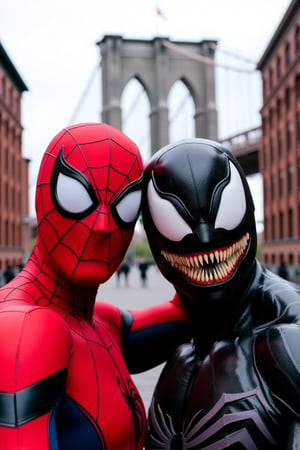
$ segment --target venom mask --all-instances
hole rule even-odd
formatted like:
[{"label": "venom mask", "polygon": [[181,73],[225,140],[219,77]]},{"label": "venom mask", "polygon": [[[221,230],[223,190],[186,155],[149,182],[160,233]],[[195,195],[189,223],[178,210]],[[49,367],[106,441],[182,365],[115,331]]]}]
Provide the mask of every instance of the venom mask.
[{"label": "venom mask", "polygon": [[218,300],[233,298],[247,286],[252,276],[257,245],[253,202],[246,178],[238,162],[229,152],[216,142],[196,138],[182,141],[164,147],[154,155],[145,168],[146,182],[143,206],[143,221],[150,246],[157,264],[164,277],[173,284],[176,290],[193,301]]}]

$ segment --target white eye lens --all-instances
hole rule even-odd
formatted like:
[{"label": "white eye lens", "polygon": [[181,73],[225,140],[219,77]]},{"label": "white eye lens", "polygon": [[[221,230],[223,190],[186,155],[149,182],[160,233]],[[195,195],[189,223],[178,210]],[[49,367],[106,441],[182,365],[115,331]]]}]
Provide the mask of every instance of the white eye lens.
[{"label": "white eye lens", "polygon": [[116,206],[116,210],[119,216],[124,222],[129,223],[134,222],[137,218],[139,213],[141,202],[141,197],[142,195],[141,190],[137,190],[131,192],[121,199],[119,203]]},{"label": "white eye lens", "polygon": [[241,222],[244,216],[246,209],[246,202],[244,189],[241,178],[235,166],[230,162],[230,166],[231,176],[229,184],[225,187],[222,193],[220,203],[215,222],[215,228],[222,228],[228,230],[232,230],[238,226]]},{"label": "white eye lens", "polygon": [[56,193],[57,200],[62,208],[67,212],[75,214],[81,213],[91,207],[93,203],[88,192],[80,182],[73,178],[60,173],[57,180]]},{"label": "white eye lens", "polygon": [[184,221],[175,208],[170,202],[165,199],[161,198],[156,191],[153,185],[152,181],[150,181],[147,190],[147,195],[150,213],[153,221],[158,231],[165,237],[170,240],[178,242],[184,238],[188,234],[192,233],[192,231],[188,224]]}]

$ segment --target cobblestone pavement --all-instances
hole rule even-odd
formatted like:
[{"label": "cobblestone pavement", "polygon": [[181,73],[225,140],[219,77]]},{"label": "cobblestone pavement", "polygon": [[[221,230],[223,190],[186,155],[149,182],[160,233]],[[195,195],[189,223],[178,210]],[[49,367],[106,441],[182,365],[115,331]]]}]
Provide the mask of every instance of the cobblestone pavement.
[{"label": "cobblestone pavement", "polygon": [[[156,266],[150,266],[147,274],[148,282],[146,287],[142,287],[140,281],[138,268],[134,265],[129,272],[129,287],[125,286],[124,278],[120,278],[120,286],[117,286],[116,274],[107,282],[100,286],[97,297],[98,300],[108,301],[121,308],[131,308],[138,309],[170,299],[174,296],[174,287],[162,277]],[[143,373],[133,376],[134,381],[144,401],[146,411],[148,411],[154,387],[157,380],[162,369],[163,365]]]}]

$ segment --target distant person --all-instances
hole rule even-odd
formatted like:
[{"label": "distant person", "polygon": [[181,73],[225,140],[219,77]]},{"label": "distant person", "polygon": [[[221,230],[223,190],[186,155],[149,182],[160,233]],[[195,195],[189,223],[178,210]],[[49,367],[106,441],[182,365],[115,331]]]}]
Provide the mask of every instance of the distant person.
[{"label": "distant person", "polygon": [[284,260],[283,259],[278,267],[277,274],[282,278],[288,280],[288,271],[287,266]]},{"label": "distant person", "polygon": [[117,278],[117,283],[118,287],[120,285],[121,275],[122,274],[124,274],[124,279],[126,288],[127,287],[129,287],[129,281],[130,263],[128,258],[124,260],[119,267],[116,274]]},{"label": "distant person", "polygon": [[146,287],[147,285],[147,273],[149,266],[152,263],[147,262],[145,258],[141,258],[138,266],[140,273],[140,278],[142,287]]},{"label": "distant person", "polygon": [[9,264],[7,264],[6,269],[3,274],[5,282],[6,283],[10,282],[15,276],[15,274],[13,270],[11,265]]}]

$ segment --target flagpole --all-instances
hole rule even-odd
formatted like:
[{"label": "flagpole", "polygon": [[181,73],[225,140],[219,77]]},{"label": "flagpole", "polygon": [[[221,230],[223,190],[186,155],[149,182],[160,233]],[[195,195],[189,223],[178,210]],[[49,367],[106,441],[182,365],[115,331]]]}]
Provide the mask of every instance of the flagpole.
[{"label": "flagpole", "polygon": [[155,17],[155,25],[156,37],[159,37],[160,31],[159,20],[160,22],[160,17],[158,13],[158,6],[155,2],[155,11],[154,9]]},{"label": "flagpole", "polygon": [[166,17],[161,9],[158,4],[157,2],[155,5],[156,24],[156,28],[157,36],[161,35],[160,34],[160,25],[159,27],[160,22],[158,22],[162,19],[166,20]]}]

